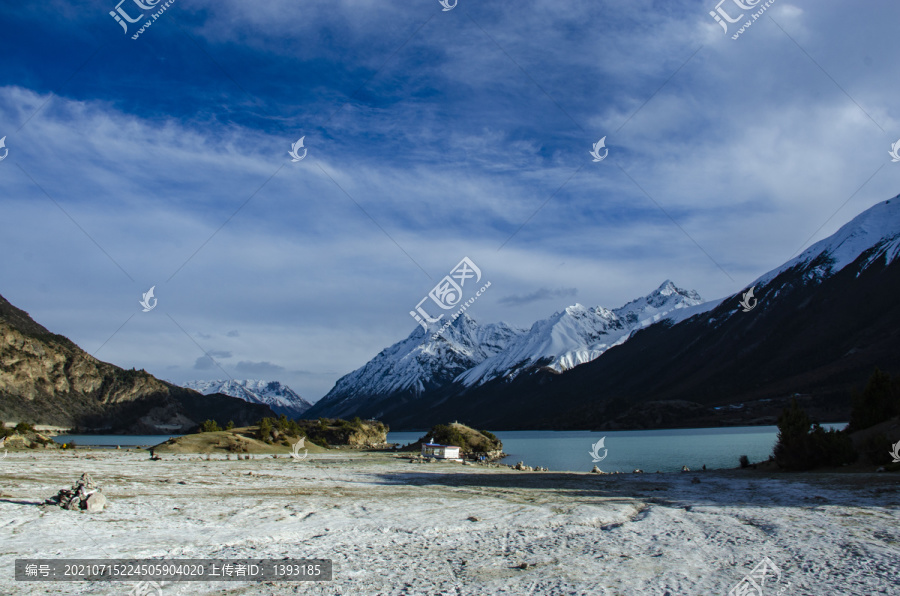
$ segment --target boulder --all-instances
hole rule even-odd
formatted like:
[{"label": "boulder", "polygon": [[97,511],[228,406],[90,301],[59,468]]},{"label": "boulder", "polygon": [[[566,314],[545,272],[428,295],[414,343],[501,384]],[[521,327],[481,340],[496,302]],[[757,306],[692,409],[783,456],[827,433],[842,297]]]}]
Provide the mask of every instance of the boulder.
[{"label": "boulder", "polygon": [[599,474],[603,474],[605,473],[601,470],[595,465],[591,471],[591,473]]},{"label": "boulder", "polygon": [[107,502],[106,498],[98,488],[97,492],[90,494],[84,502],[84,509],[88,512],[99,512],[103,510]]}]

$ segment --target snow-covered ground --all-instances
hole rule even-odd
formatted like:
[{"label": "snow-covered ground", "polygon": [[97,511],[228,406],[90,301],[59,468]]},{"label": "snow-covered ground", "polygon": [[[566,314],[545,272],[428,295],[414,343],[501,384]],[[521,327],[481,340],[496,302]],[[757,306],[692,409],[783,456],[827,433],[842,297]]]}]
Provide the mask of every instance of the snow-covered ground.
[{"label": "snow-covered ground", "polygon": [[[900,594],[900,478],[896,474],[790,475],[734,471],[604,476],[571,473],[527,472],[453,464],[415,464],[381,455],[325,456],[298,461],[292,459],[212,460],[184,454],[150,462],[144,452],[98,451],[90,452],[11,452],[0,464],[0,594],[129,594],[131,583],[18,583],[12,578],[15,558],[328,558],[334,561],[334,581],[327,583],[182,583],[163,586],[163,596],[216,594],[469,595],[508,594],[723,596],[766,556],[779,568],[782,577],[765,585],[764,595],[873,595]],[[84,472],[90,473],[109,499],[108,509],[91,515],[38,505],[42,500],[71,485]]]}]

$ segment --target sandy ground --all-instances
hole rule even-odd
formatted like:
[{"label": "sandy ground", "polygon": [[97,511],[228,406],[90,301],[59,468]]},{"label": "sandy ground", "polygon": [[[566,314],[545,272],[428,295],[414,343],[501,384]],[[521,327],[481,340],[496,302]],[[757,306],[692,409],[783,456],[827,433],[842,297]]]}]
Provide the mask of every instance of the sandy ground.
[{"label": "sandy ground", "polygon": [[[16,583],[13,572],[15,558],[332,558],[335,580],[327,583],[182,583],[163,586],[162,596],[218,594],[465,595],[511,594],[634,595],[724,595],[766,556],[780,568],[781,580],[765,586],[764,595],[851,595],[900,594],[900,481],[898,474],[763,474],[737,471],[607,476],[569,473],[527,472],[453,464],[414,464],[380,455],[311,456],[307,459],[207,460],[187,455],[172,455],[154,463],[141,451],[10,452],[0,466],[0,594],[129,594],[133,583]],[[105,512],[90,514],[39,506],[42,500],[71,485],[84,471],[90,473],[111,501]]]}]

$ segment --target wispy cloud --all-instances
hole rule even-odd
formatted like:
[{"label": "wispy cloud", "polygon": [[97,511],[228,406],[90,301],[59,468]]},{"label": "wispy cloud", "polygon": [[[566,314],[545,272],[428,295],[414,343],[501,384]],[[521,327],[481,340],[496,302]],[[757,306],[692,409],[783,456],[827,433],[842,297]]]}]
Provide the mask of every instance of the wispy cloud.
[{"label": "wispy cloud", "polygon": [[[447,19],[437,3],[386,3],[373,0],[316,0],[251,4],[236,0],[203,0],[181,5],[134,42],[107,14],[55,0],[43,5],[5,4],[0,11],[11,53],[0,65],[0,131],[11,153],[0,165],[3,216],[0,220],[0,293],[45,325],[124,367],[145,368],[182,382],[203,373],[222,375],[202,350],[207,349],[233,375],[274,376],[312,399],[325,394],[336,379],[416,328],[408,312],[463,255],[477,262],[493,286],[469,312],[480,320],[526,325],[553,312],[551,301],[578,297],[589,304],[622,304],[669,278],[710,298],[720,297],[786,260],[824,223],[820,239],[865,208],[900,191],[900,168],[886,166],[829,222],[828,218],[882,164],[900,133],[897,68],[882,42],[893,37],[900,4],[879,0],[856,12],[840,4],[798,0],[773,6],[767,17],[735,42],[707,15],[715,1],[599,3],[588,0],[464,3]],[[587,151],[605,135],[610,158],[594,165]],[[142,314],[136,300],[154,284],[158,308]],[[291,164],[286,151],[302,135],[310,155]],[[695,244],[714,256],[735,282],[724,275]]]},{"label": "wispy cloud", "polygon": [[541,288],[528,294],[506,296],[500,299],[499,303],[503,305],[516,306],[520,306],[550,299],[573,297],[577,295],[577,289],[573,288],[557,289]]}]

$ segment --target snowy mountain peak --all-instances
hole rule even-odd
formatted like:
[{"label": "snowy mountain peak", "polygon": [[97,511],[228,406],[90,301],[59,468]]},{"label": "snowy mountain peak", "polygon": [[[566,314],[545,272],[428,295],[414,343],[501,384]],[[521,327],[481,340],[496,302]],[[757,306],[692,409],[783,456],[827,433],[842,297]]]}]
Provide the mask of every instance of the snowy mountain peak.
[{"label": "snowy mountain peak", "polygon": [[504,349],[511,340],[525,333],[524,330],[513,328],[504,323],[482,325],[466,314],[458,318],[435,339],[432,335],[442,327],[434,323],[427,331],[419,326],[405,339],[384,350],[362,367],[339,379],[333,389],[323,398],[322,402],[338,404],[362,396],[404,392],[417,395],[451,381],[461,373]]},{"label": "snowy mountain peak", "polygon": [[186,388],[193,389],[205,395],[219,393],[242,399],[249,402],[267,405],[277,414],[284,414],[293,419],[300,416],[313,405],[304,399],[289,387],[277,381],[251,380],[214,380],[212,381],[190,381],[183,384]]},{"label": "snowy mountain peak", "polygon": [[658,289],[615,310],[610,310],[601,306],[587,308],[577,303],[544,320],[536,322],[527,334],[515,340],[503,351],[461,374],[457,380],[467,385],[481,384],[496,378],[513,378],[521,372],[540,364],[558,372],[564,371],[595,359],[610,348],[627,340],[635,330],[660,320],[673,311],[702,303],[702,298],[695,292],[681,289],[667,279]]},{"label": "snowy mountain peak", "polygon": [[798,256],[754,281],[750,286],[765,285],[783,272],[798,266],[802,267],[809,278],[828,277],[852,263],[867,251],[872,252],[862,267],[864,268],[882,257],[890,264],[900,253],[900,194],[890,200],[876,204],[847,223],[831,236],[815,243]]},{"label": "snowy mountain peak", "polygon": [[588,307],[577,303],[533,324],[529,330],[515,328],[503,323],[482,325],[464,313],[436,336],[446,322],[446,318],[425,328],[419,326],[405,339],[383,350],[365,365],[341,378],[310,414],[314,416],[324,412],[331,416],[349,415],[375,396],[401,395],[414,398],[455,382],[471,385],[481,384],[496,378],[511,378],[535,366],[544,366],[560,372],[597,358],[611,347],[627,340],[633,331],[663,318],[676,310],[700,304],[702,300],[696,292],[682,290],[668,279],[655,291],[614,310],[600,306]]}]

